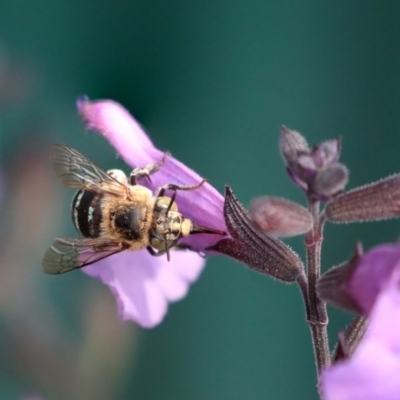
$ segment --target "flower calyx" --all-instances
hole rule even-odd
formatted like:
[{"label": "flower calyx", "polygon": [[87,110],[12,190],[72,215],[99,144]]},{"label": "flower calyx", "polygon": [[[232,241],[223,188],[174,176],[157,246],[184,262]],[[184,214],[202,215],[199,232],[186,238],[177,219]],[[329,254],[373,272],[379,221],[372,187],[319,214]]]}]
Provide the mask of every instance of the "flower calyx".
[{"label": "flower calyx", "polygon": [[354,298],[349,290],[349,283],[360,261],[363,251],[361,243],[357,243],[354,254],[351,259],[346,261],[338,266],[334,267],[321,276],[317,283],[317,293],[320,298],[333,306],[357,313],[362,313],[362,309]]},{"label": "flower calyx", "polygon": [[225,254],[243,263],[253,269],[281,281],[289,283],[294,282],[303,273],[304,269],[303,263],[295,252],[282,242],[276,238],[260,231],[253,223],[244,207],[239,203],[230,187],[226,186],[225,191],[224,214],[225,222],[231,237],[222,239],[209,249]]},{"label": "flower calyx", "polygon": [[340,360],[342,360],[351,357],[360,342],[363,338],[368,326],[368,321],[366,317],[362,315],[357,315],[351,322],[347,327],[344,332],[340,332],[338,336],[338,342],[332,356],[332,362],[333,364]]},{"label": "flower calyx", "polygon": [[327,203],[325,210],[325,216],[327,220],[336,223],[345,223],[371,221],[400,217],[400,174],[396,174],[375,182],[353,189],[336,197]]}]

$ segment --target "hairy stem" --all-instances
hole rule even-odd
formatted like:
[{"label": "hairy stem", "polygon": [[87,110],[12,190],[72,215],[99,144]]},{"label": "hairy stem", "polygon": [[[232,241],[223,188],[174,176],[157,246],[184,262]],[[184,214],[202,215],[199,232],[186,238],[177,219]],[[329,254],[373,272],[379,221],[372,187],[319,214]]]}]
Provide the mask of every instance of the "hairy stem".
[{"label": "hairy stem", "polygon": [[307,277],[304,272],[297,278],[297,283],[301,292],[306,310],[306,314],[307,322],[310,318],[310,310],[308,296],[308,281]]},{"label": "hairy stem", "polygon": [[318,376],[320,375],[321,371],[331,364],[327,330],[328,319],[325,304],[318,296],[316,290],[316,284],[320,275],[321,267],[321,248],[323,237],[322,235],[323,221],[319,214],[319,203],[310,200],[309,205],[309,210],[313,217],[313,228],[306,236],[305,242],[307,255],[308,291],[308,306],[306,303],[306,308],[309,314],[307,322],[310,327]]}]

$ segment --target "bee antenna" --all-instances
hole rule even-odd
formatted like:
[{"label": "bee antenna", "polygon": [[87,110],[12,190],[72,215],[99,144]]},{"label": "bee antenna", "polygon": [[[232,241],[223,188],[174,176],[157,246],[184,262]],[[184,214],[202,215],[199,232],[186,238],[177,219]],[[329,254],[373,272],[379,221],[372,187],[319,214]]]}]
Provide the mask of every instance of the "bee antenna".
[{"label": "bee antenna", "polygon": [[176,192],[174,191],[171,197],[171,199],[166,211],[166,214],[168,214],[175,200],[176,194]]}]

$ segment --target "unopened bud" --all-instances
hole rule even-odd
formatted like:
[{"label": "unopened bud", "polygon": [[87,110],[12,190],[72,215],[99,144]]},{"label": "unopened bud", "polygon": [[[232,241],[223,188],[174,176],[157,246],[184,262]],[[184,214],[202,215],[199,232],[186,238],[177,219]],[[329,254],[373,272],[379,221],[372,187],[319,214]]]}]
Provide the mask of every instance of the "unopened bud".
[{"label": "unopened bud", "polygon": [[351,259],[338,266],[334,267],[321,276],[317,283],[317,292],[319,297],[323,300],[332,305],[340,308],[358,313],[363,311],[349,291],[349,282],[359,263],[363,252],[361,244],[360,243],[356,245],[355,253]]},{"label": "unopened bud", "polygon": [[344,165],[338,162],[341,149],[341,143],[340,139],[336,139],[328,140],[314,146],[310,149],[304,137],[299,133],[282,126],[280,134],[280,149],[285,161],[287,172],[294,183],[307,193],[308,197],[317,201],[327,201],[343,191],[348,181],[348,170]]},{"label": "unopened bud", "polygon": [[318,200],[325,201],[344,191],[345,187],[348,182],[348,178],[349,174],[347,167],[340,163],[335,163],[326,169],[319,172],[314,179],[311,186],[309,190],[311,196]]},{"label": "unopened bud", "polygon": [[315,164],[321,169],[325,168],[330,165],[334,163],[339,159],[341,148],[341,142],[339,138],[328,140],[323,142],[316,146],[312,149],[311,154]]},{"label": "unopened bud", "polygon": [[288,283],[295,282],[300,275],[304,273],[304,267],[300,259],[296,253],[292,251],[289,247],[279,240],[262,232],[254,226],[246,211],[236,198],[233,193],[230,187],[226,186],[225,194],[224,213],[225,222],[231,238],[224,238],[208,249],[220,252],[229,256],[243,263],[253,269],[277,279]]},{"label": "unopened bud", "polygon": [[325,210],[326,219],[332,222],[343,223],[368,221],[392,218],[400,216],[400,173],[381,180],[352,190],[338,196],[327,203]]},{"label": "unopened bud", "polygon": [[312,216],[306,208],[296,203],[284,199],[272,197],[261,197],[254,200],[250,207],[250,218],[259,229],[268,234],[279,237],[286,237],[304,234],[312,228],[313,221]]},{"label": "unopened bud", "polygon": [[306,140],[299,132],[292,130],[288,129],[286,126],[282,126],[280,132],[279,145],[281,153],[287,164],[296,160],[299,155],[308,153],[310,149]]}]

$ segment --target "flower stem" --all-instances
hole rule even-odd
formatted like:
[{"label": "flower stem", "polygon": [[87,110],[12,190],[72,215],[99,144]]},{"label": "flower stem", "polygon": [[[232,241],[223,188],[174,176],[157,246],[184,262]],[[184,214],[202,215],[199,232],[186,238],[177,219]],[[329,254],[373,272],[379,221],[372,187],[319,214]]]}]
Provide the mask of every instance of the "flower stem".
[{"label": "flower stem", "polygon": [[306,308],[308,312],[308,317],[307,322],[310,327],[318,377],[321,371],[331,364],[327,330],[328,319],[326,309],[326,304],[318,296],[316,290],[316,285],[317,281],[320,276],[321,266],[321,248],[323,237],[322,235],[323,221],[319,214],[319,202],[309,200],[309,210],[313,217],[313,228],[306,236],[305,241],[307,256],[308,290],[308,306],[306,303]]},{"label": "flower stem", "polygon": [[310,310],[308,296],[308,281],[307,277],[304,272],[303,273],[299,275],[297,279],[297,283],[301,292],[306,310],[306,316],[307,322],[310,318]]}]

